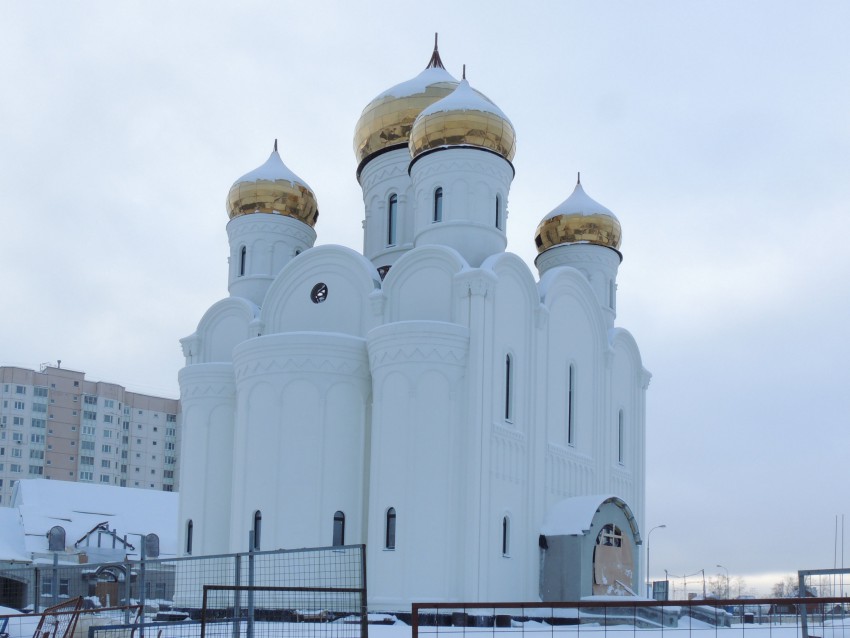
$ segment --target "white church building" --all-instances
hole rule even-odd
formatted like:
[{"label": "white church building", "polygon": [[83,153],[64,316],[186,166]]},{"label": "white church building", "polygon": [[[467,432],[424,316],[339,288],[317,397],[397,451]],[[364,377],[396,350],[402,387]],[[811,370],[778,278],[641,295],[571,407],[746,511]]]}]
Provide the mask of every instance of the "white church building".
[{"label": "white church building", "polygon": [[282,162],[276,148],[265,163],[237,180],[228,192],[229,296],[209,307],[193,334],[181,341],[187,365],[179,373],[183,419],[180,514],[180,550],[195,555],[246,551],[252,529],[259,550],[366,543],[370,609],[403,610],[413,601],[534,601],[639,591],[641,534],[645,501],[645,393],[650,379],[632,335],[615,325],[621,230],[616,215],[586,195],[581,184],[540,222],[536,235],[536,273],[506,248],[509,192],[514,173],[515,132],[507,116],[485,96],[445,70],[436,47],[426,70],[380,94],[366,106],[353,135],[365,210],[363,254],[339,245],[316,245],[317,194]]}]

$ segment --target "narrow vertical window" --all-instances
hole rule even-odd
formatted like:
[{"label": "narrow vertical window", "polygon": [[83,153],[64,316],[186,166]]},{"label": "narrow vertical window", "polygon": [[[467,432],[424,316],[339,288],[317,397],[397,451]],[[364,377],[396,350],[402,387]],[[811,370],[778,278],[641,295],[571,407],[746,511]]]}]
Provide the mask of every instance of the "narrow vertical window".
[{"label": "narrow vertical window", "polygon": [[260,550],[261,531],[262,515],[260,510],[258,510],[254,513],[253,522],[253,550],[257,551]]},{"label": "narrow vertical window", "polygon": [[192,555],[193,533],[193,521],[189,520],[187,523],[186,532],[186,555]]},{"label": "narrow vertical window", "polygon": [[247,249],[245,245],[241,247],[240,255],[239,272],[239,276],[244,276],[246,269],[246,261]]},{"label": "narrow vertical window", "polygon": [[574,367],[571,363],[568,370],[567,397],[566,407],[567,435],[567,442],[570,446],[574,444],[574,413],[575,391],[575,374]]},{"label": "narrow vertical window", "polygon": [[334,513],[333,538],[332,546],[343,546],[345,540],[344,536],[345,528],[345,515],[341,510]]},{"label": "narrow vertical window", "polygon": [[609,280],[609,306],[612,310],[615,309],[615,296],[616,286],[613,280]]},{"label": "narrow vertical window", "polygon": [[508,516],[504,516],[502,520],[502,555],[506,557],[510,556],[510,520]]},{"label": "narrow vertical window", "polygon": [[624,414],[621,408],[618,413],[618,462],[623,465],[624,459]]},{"label": "narrow vertical window", "polygon": [[396,525],[396,512],[394,508],[391,507],[387,510],[386,517],[385,549],[395,549]]},{"label": "narrow vertical window", "polygon": [[389,199],[388,203],[387,226],[387,245],[394,245],[396,242],[397,214],[398,199],[397,194],[392,194]]},{"label": "narrow vertical window", "polygon": [[501,198],[497,193],[495,203],[495,224],[496,228],[501,229],[501,219],[500,215],[501,203]]},{"label": "narrow vertical window", "polygon": [[505,360],[505,371],[504,390],[505,394],[504,417],[506,421],[511,421],[513,408],[512,401],[512,376],[513,372],[512,367],[512,359],[510,354],[507,354]]},{"label": "narrow vertical window", "polygon": [[433,216],[433,222],[438,222],[442,221],[443,193],[442,187],[438,187],[434,193]]}]

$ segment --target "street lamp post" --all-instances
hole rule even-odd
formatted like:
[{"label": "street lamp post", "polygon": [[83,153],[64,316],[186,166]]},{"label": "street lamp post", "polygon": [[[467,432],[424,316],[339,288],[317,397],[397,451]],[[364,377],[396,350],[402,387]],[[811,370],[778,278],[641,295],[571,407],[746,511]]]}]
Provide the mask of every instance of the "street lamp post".
[{"label": "street lamp post", "polygon": [[666,528],[666,524],[661,524],[650,529],[649,533],[647,535],[646,560],[646,585],[647,597],[651,599],[650,580],[650,541],[652,532],[658,529],[662,528]]},{"label": "street lamp post", "polygon": [[724,569],[726,573],[726,577],[725,598],[728,599],[729,597],[729,572],[728,568],[724,567],[723,565],[717,564],[716,566],[719,568]]}]

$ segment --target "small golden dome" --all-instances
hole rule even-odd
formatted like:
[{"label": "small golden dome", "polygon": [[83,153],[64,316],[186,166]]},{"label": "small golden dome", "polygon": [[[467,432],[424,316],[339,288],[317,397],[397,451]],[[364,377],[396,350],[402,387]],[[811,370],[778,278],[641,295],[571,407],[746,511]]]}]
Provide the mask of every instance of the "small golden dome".
[{"label": "small golden dome", "polygon": [[413,79],[394,86],[376,97],[365,107],[355,127],[354,140],[354,148],[358,162],[362,166],[368,158],[381,151],[407,145],[413,122],[423,109],[451,93],[459,82],[445,69],[439,55],[435,37],[435,48],[427,67]]},{"label": "small golden dome", "polygon": [[257,213],[279,214],[297,219],[312,227],[316,224],[318,216],[317,202],[314,193],[304,181],[293,173],[282,161],[277,151],[277,140],[274,149],[266,162],[261,166],[238,179],[230,189],[227,200],[227,208],[230,219],[243,215]]},{"label": "small golden dome", "polygon": [[579,180],[571,195],[543,219],[538,226],[535,235],[535,242],[539,254],[557,245],[582,243],[600,245],[613,249],[618,252],[621,241],[621,226],[615,215],[609,210],[589,197],[584,191]]},{"label": "small golden dome", "polygon": [[431,149],[450,146],[474,146],[494,151],[509,161],[515,156],[515,131],[510,121],[504,113],[484,95],[472,89],[464,78],[449,96],[433,104],[421,112],[414,123],[410,136],[409,148],[413,158]]}]

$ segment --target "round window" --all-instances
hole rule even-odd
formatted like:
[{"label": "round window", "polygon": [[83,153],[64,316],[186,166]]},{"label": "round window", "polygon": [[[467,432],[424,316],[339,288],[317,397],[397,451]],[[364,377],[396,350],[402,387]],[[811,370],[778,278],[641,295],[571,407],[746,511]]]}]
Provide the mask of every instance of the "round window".
[{"label": "round window", "polygon": [[311,300],[316,304],[324,302],[327,298],[328,293],[328,289],[326,284],[320,282],[315,285],[312,289],[310,295]]}]

